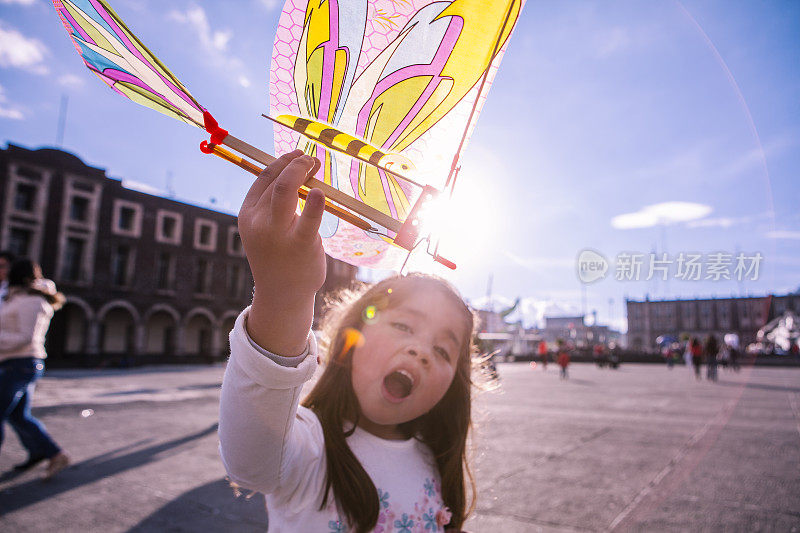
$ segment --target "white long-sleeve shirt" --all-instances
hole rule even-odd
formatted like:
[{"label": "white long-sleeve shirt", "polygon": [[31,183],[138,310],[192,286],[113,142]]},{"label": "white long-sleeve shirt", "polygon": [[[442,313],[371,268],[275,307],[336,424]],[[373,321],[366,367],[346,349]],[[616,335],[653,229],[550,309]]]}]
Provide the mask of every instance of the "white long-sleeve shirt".
[{"label": "white long-sleeve shirt", "polygon": [[22,288],[11,288],[8,297],[0,309],[0,361],[16,358],[33,357],[42,359],[46,358],[45,337],[54,313],[53,307],[40,295],[30,294]]},{"label": "white long-sleeve shirt", "polygon": [[[317,417],[310,409],[298,406],[301,388],[313,375],[317,366],[317,347],[313,335],[309,335],[309,346],[306,353],[294,358],[276,356],[255,345],[246,333],[245,322],[248,308],[237,319],[230,336],[231,356],[224,377],[221,396],[219,432],[221,458],[231,480],[243,488],[266,493],[270,532],[343,532],[349,530],[331,497],[325,509],[319,510],[325,488],[326,464],[323,430]],[[357,427],[346,441],[378,489],[380,512],[375,531],[384,533],[441,532],[444,512],[439,476],[430,450],[416,439],[398,441],[381,439]]]}]

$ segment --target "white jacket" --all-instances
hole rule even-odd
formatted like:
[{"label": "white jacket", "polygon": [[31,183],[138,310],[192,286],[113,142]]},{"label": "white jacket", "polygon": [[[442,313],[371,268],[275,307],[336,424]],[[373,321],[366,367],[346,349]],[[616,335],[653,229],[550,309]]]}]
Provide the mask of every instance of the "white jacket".
[{"label": "white jacket", "polygon": [[46,358],[44,342],[54,312],[53,308],[42,296],[30,294],[24,289],[16,287],[9,289],[8,297],[0,308],[0,361],[16,358],[33,357],[42,359]]}]

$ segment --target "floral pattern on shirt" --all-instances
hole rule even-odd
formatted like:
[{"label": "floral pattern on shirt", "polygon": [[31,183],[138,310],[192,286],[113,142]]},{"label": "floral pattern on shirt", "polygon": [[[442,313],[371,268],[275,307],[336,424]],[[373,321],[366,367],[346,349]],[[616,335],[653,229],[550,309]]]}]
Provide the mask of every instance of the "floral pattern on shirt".
[{"label": "floral pattern on shirt", "polygon": [[398,533],[412,533],[411,529],[414,525],[414,521],[408,517],[407,513],[403,513],[401,519],[394,521],[394,526],[398,528]]},{"label": "floral pattern on shirt", "polygon": [[434,480],[430,479],[431,478],[426,478],[424,486],[425,492],[427,496],[432,497],[433,497],[435,493]]},{"label": "floral pattern on shirt", "polygon": [[433,508],[429,508],[428,512],[423,513],[422,519],[423,517],[424,526],[426,531],[438,531],[438,525],[436,519],[436,513],[434,513]]},{"label": "floral pattern on shirt", "polygon": [[388,492],[380,491],[382,490],[378,489],[379,499],[379,504],[382,510],[388,508],[389,504],[388,502],[389,494]]},{"label": "floral pattern on shirt", "polygon": [[393,507],[391,498],[389,493],[378,488],[379,506],[379,515],[374,531],[378,533],[443,533],[443,516],[449,521],[450,515],[442,500],[440,484],[436,479],[426,478],[412,512],[404,508],[402,512]]}]

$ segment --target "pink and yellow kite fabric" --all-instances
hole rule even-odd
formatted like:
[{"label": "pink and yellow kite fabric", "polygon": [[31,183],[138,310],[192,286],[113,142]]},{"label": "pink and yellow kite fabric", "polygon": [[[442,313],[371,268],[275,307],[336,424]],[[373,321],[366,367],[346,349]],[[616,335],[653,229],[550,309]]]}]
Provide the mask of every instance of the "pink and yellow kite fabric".
[{"label": "pink and yellow kite fabric", "polygon": [[[276,118],[275,147],[276,155],[299,147],[321,159],[324,173],[316,177],[401,222],[405,220],[423,189],[399,176],[442,190],[449,182],[490,87],[506,45],[525,0],[288,0],[284,6],[275,40],[270,73],[271,115]],[[321,231],[327,254],[357,266],[397,269],[408,252],[389,243],[394,236],[390,231],[365,232],[326,213]]]},{"label": "pink and yellow kite fabric", "polygon": [[203,129],[203,109],[174,75],[139,40],[104,0],[53,0],[53,4],[78,53],[82,56],[87,67],[116,92],[138,103],[165,114]]},{"label": "pink and yellow kite fabric", "polygon": [[[441,191],[453,186],[460,156],[473,128],[525,0],[288,0],[281,15],[273,50],[270,77],[271,114],[275,121],[275,155],[300,147],[324,162],[318,179],[392,218],[379,223],[398,230],[398,223],[419,221],[409,216],[426,185]],[[204,110],[180,82],[130,30],[105,0],[53,0],[53,5],[86,66],[117,93],[140,104],[197,127],[204,128]],[[381,226],[365,231],[326,213],[321,230],[327,254],[357,266],[398,269],[409,252],[391,243],[397,234]],[[252,153],[261,152],[229,136]],[[213,123],[216,132],[227,135]]]}]

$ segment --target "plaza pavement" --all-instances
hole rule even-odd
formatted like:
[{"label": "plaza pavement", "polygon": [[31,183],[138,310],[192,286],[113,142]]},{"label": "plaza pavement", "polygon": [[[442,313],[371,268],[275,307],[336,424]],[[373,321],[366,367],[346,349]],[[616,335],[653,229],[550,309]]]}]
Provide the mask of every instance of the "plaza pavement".
[{"label": "plaza pavement", "polygon": [[[747,367],[739,373],[721,372],[719,383],[697,382],[687,368],[624,364],[619,370],[599,369],[590,365],[571,365],[569,381],[560,380],[555,366],[533,368],[526,363],[500,364],[501,389],[479,393],[475,404],[476,436],[475,470],[479,492],[477,510],[465,527],[472,532],[593,531],[800,531],[800,369]],[[49,371],[37,390],[34,411],[71,456],[74,465],[49,482],[41,482],[43,466],[16,478],[6,472],[26,457],[14,434],[7,430],[0,463],[0,503],[0,531],[26,532],[207,531],[263,531],[267,519],[262,495],[236,498],[226,483],[217,452],[216,428],[222,365],[97,371],[73,370]]]}]

